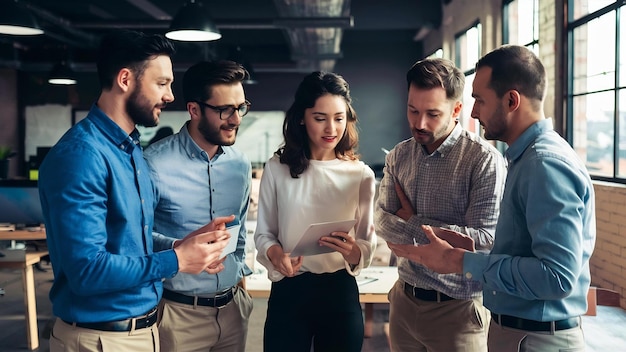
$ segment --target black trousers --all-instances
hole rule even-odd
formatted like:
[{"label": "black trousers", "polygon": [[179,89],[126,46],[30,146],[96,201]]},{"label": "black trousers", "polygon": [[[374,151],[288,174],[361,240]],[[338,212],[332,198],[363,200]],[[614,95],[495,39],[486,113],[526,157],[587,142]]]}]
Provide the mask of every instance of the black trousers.
[{"label": "black trousers", "polygon": [[364,335],[364,325],[357,284],[355,278],[348,274],[346,270],[341,270],[334,273],[315,274],[309,273],[304,273],[292,278],[285,278],[278,282],[273,282],[268,303],[268,308],[264,331],[264,352],[310,352],[313,344],[315,352],[357,352],[361,351]]}]

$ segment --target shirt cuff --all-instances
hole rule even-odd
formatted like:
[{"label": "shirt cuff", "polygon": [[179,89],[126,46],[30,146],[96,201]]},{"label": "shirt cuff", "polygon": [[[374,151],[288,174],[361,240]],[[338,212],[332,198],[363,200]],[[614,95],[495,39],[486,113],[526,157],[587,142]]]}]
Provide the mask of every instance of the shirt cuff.
[{"label": "shirt cuff", "polygon": [[463,258],[463,277],[471,280],[478,281],[484,284],[484,277],[483,273],[484,269],[488,264],[488,256],[480,253],[470,252],[465,252]]}]

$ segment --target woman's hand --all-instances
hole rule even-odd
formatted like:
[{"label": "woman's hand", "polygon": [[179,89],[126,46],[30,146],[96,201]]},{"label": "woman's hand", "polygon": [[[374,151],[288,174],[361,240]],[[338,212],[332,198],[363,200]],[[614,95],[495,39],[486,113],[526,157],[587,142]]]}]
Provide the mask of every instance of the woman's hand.
[{"label": "woman's hand", "polygon": [[289,257],[289,255],[284,253],[282,247],[279,245],[273,245],[267,250],[267,255],[275,269],[283,275],[287,277],[293,277],[297,273],[301,266],[303,261],[303,257],[301,256],[295,258]]},{"label": "woman's hand", "polygon": [[349,264],[353,265],[357,265],[360,261],[361,253],[360,248],[356,244],[356,240],[345,232],[333,232],[328,236],[324,236],[320,238],[319,243],[320,245],[328,247],[340,253]]}]

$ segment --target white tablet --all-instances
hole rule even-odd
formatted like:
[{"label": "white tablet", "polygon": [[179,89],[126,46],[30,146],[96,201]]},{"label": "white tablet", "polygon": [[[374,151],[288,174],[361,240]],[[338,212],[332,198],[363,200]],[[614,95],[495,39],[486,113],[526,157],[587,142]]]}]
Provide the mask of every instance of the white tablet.
[{"label": "white tablet", "polygon": [[319,245],[318,241],[321,237],[331,235],[329,234],[336,231],[349,233],[350,231],[356,223],[356,219],[351,219],[349,220],[337,221],[311,224],[307,229],[296,246],[295,247],[290,254],[291,257],[316,255],[326,253],[333,252],[334,250],[328,247]]},{"label": "white tablet", "polygon": [[227,255],[234,252],[236,250],[240,229],[241,224],[237,221],[235,224],[227,226],[226,230],[230,233],[231,237],[229,239],[228,243],[221,253],[220,258],[221,259]]}]

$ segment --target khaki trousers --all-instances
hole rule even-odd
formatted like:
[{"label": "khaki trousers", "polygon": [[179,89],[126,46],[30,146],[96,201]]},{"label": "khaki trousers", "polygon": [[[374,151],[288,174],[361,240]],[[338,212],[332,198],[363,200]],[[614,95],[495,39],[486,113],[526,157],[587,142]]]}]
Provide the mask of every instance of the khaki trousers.
[{"label": "khaki trousers", "polygon": [[520,352],[553,351],[584,352],[586,347],[581,323],[575,328],[564,330],[556,331],[552,333],[548,332],[532,332],[505,327],[501,326],[494,322],[491,325],[489,333],[489,351],[494,352]]},{"label": "khaki trousers", "polygon": [[159,305],[159,329],[161,348],[163,352],[191,352],[196,351],[227,352],[244,352],[248,328],[248,322],[253,306],[252,298],[243,288],[236,286],[233,299],[223,308],[216,308],[204,306],[196,306],[174,302],[163,298]]},{"label": "khaki trousers", "polygon": [[398,280],[390,291],[388,296],[390,303],[389,328],[391,347],[392,352],[487,352],[487,334],[490,321],[490,315],[488,311],[482,304],[482,298],[470,300],[453,300],[441,302],[423,301],[404,293],[404,284],[403,280]]},{"label": "khaki trousers", "polygon": [[122,351],[145,352],[159,352],[159,335],[156,323],[148,328],[139,329],[126,332],[113,332],[88,329],[73,326],[64,322],[57,318],[51,333],[49,345],[50,352],[118,352]]}]

